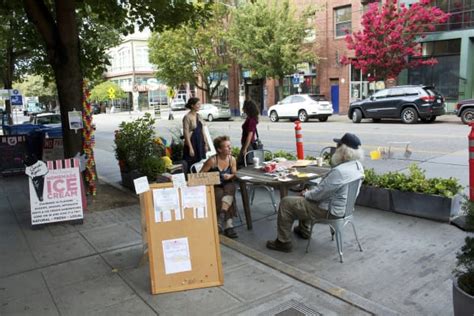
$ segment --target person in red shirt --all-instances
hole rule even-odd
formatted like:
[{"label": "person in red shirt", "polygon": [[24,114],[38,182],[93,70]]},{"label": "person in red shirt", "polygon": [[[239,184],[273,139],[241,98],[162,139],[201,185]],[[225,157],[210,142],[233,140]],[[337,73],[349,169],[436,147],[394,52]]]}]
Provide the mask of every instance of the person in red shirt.
[{"label": "person in red shirt", "polygon": [[[241,148],[238,161],[239,166],[244,165],[244,157],[248,151],[256,149],[254,146],[258,133],[257,132],[257,127],[259,119],[259,112],[257,106],[254,102],[250,100],[245,100],[243,107],[243,111],[246,115],[246,119],[242,126]],[[252,159],[251,155],[247,155],[247,164],[252,164]]]}]

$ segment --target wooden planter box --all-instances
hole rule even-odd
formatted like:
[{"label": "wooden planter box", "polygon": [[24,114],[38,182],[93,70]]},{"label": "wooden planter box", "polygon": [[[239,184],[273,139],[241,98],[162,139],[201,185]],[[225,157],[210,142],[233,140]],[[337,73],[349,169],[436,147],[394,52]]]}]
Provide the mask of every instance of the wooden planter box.
[{"label": "wooden planter box", "polygon": [[403,214],[420,217],[443,222],[449,222],[451,218],[459,213],[461,201],[461,196],[457,195],[452,198],[448,198],[436,195],[430,195],[412,192],[405,192],[374,187],[363,185],[356,201],[357,205],[365,206],[380,209],[386,211],[391,211]]},{"label": "wooden planter box", "polygon": [[362,185],[359,194],[357,198],[356,203],[358,205],[375,208],[386,211],[392,211],[391,202],[391,197],[390,190],[382,188],[374,187],[370,186]]}]

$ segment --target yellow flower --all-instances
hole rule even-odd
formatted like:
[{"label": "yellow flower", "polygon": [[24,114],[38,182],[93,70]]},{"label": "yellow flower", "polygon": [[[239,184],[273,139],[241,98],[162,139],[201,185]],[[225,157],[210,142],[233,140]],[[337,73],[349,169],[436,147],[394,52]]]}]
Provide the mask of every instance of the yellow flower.
[{"label": "yellow flower", "polygon": [[172,161],[169,157],[165,156],[164,156],[160,158],[164,161],[166,168],[167,168],[171,166],[172,166]]}]

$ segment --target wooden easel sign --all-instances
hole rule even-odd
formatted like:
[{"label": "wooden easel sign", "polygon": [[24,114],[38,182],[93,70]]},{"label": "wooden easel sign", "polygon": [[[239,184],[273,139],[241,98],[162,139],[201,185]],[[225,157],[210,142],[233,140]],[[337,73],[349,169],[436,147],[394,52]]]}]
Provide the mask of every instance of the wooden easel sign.
[{"label": "wooden easel sign", "polygon": [[172,183],[150,184],[150,191],[140,194],[140,206],[145,209],[147,242],[150,267],[151,289],[152,294],[156,294],[223,285],[223,273],[221,260],[213,186],[173,187]]}]

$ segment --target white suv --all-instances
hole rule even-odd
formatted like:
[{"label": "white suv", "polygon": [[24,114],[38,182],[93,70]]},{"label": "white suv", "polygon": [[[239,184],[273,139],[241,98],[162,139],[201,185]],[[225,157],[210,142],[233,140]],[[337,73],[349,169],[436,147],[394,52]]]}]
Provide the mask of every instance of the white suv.
[{"label": "white suv", "polygon": [[277,104],[270,107],[268,111],[268,116],[272,122],[277,122],[280,118],[297,119],[305,123],[309,118],[317,118],[322,122],[327,121],[329,116],[333,115],[333,108],[331,102],[327,101],[323,95],[309,94],[300,94],[296,95],[291,95],[285,98]]}]

